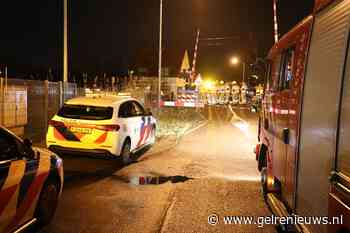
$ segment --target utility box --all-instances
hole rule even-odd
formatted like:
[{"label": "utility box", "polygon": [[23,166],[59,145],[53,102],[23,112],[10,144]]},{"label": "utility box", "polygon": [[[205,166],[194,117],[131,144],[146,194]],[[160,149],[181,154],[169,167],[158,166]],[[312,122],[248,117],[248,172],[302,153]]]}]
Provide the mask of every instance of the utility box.
[{"label": "utility box", "polygon": [[24,132],[24,126],[28,123],[27,116],[27,87],[21,86],[11,86],[2,89],[3,93],[2,95],[3,99],[2,104],[2,125],[10,129],[20,136],[23,136]]}]

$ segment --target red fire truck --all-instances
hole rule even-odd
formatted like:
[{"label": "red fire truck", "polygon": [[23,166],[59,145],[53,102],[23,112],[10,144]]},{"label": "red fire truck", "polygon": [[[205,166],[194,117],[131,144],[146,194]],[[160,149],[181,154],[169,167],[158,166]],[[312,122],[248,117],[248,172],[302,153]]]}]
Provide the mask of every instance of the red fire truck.
[{"label": "red fire truck", "polygon": [[[268,57],[270,65],[270,71],[267,80],[262,112],[259,121],[259,144],[256,151],[258,167],[261,172],[262,188],[265,197],[273,212],[280,216],[291,216],[316,217],[306,222],[301,221],[294,225],[295,229],[301,232],[337,233],[350,232],[350,51],[349,47],[350,21],[350,0],[316,0],[314,13],[299,24],[283,37],[271,50]],[[316,218],[323,217],[321,222]]]}]

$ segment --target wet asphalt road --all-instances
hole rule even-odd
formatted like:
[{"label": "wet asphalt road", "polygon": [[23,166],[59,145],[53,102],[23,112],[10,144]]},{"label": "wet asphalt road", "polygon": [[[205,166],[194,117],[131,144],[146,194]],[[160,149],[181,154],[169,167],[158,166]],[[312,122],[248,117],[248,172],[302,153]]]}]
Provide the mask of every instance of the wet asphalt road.
[{"label": "wet asphalt road", "polygon": [[[126,167],[122,167],[119,161],[93,158],[64,156],[65,176],[65,186],[55,218],[51,225],[41,231],[47,233],[92,233],[163,232],[237,232],[244,233],[267,232],[275,232],[273,225],[259,228],[255,225],[227,225],[223,223],[222,217],[227,215],[242,216],[265,216],[270,214],[260,194],[260,184],[253,149],[257,139],[257,115],[244,109],[233,109],[239,117],[233,115],[229,108],[224,106],[214,106],[205,109],[204,114],[208,121],[206,125],[182,138],[176,147],[161,153],[152,153],[154,148],[141,154],[137,162]],[[148,177],[153,177],[148,185],[131,185],[129,180],[138,180],[137,177]],[[214,226],[208,224],[208,217],[211,213],[219,216],[219,223]],[[154,147],[161,147],[162,143]]]}]

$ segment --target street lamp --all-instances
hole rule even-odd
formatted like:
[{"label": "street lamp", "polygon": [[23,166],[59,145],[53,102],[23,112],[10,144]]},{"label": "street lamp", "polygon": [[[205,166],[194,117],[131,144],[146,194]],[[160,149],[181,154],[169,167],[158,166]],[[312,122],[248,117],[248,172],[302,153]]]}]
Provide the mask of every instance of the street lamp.
[{"label": "street lamp", "polygon": [[[240,59],[237,57],[232,57],[230,60],[231,65],[238,65],[240,63]],[[243,61],[241,62],[243,66],[242,82],[245,83],[245,79],[246,67],[246,63]]]},{"label": "street lamp", "polygon": [[237,65],[239,63],[239,59],[236,57],[232,57],[230,61],[232,65]]}]

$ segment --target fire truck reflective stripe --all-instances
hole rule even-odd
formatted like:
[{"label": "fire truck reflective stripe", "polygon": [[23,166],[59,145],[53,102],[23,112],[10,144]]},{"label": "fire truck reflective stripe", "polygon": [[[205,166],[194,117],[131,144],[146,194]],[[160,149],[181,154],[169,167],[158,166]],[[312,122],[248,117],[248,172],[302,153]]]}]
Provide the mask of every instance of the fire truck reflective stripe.
[{"label": "fire truck reflective stripe", "polygon": [[27,215],[30,219],[34,213],[36,205],[37,202],[44,183],[47,178],[49,174],[51,163],[51,161],[49,157],[47,157],[41,156],[39,162],[39,166],[37,170],[36,176],[34,180],[31,184],[28,190],[26,195],[21,204],[17,210],[15,218],[14,218],[5,230],[9,231],[16,226],[21,223],[21,220]]},{"label": "fire truck reflective stripe", "polygon": [[108,134],[106,131],[105,133],[103,133],[97,140],[96,139],[94,143],[99,144],[101,144],[105,142],[107,138]]},{"label": "fire truck reflective stripe", "polygon": [[19,184],[22,179],[24,175],[26,162],[23,160],[19,160],[11,162],[6,180],[0,192],[0,207],[1,205],[0,218],[6,221],[0,226],[0,232],[8,232],[13,229],[10,228],[6,231],[7,224],[9,224],[12,219],[9,218],[16,215],[17,204],[19,191]]},{"label": "fire truck reflective stripe", "polygon": [[289,113],[293,115],[296,115],[296,111],[294,110],[290,110]]},{"label": "fire truck reflective stripe", "polygon": [[288,115],[289,114],[289,110],[286,110],[282,109],[281,112],[282,115]]},{"label": "fire truck reflective stripe", "polygon": [[58,132],[63,136],[65,140],[72,141],[80,142],[80,139],[65,126],[55,126],[55,130],[56,128]]},{"label": "fire truck reflective stripe", "polygon": [[276,114],[286,115],[291,114],[295,115],[296,113],[297,112],[293,110],[283,109],[271,108],[270,107],[269,112],[272,112]]}]

